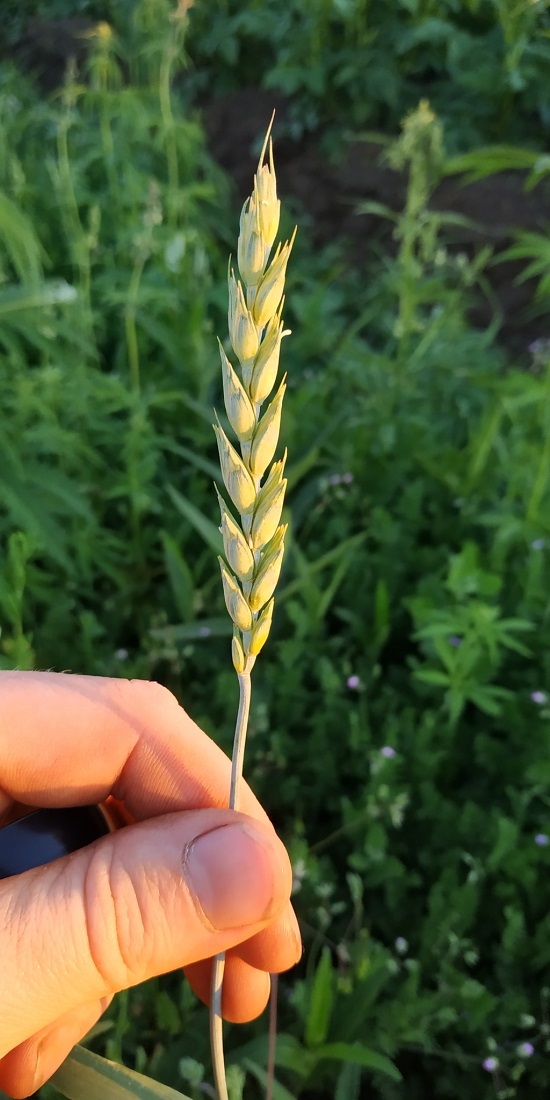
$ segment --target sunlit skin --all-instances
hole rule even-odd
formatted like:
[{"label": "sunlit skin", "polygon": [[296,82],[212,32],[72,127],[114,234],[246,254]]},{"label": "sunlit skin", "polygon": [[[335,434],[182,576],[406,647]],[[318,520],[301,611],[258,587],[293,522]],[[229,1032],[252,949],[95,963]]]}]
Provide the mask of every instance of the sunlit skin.
[{"label": "sunlit skin", "polygon": [[[291,867],[285,850],[252,792],[243,784],[241,813],[226,809],[231,764],[222,751],[195,724],[167,690],[154,683],[49,673],[1,672],[0,677],[0,812],[4,825],[20,805],[50,807],[92,804],[115,798],[128,826],[61,860],[0,882],[0,1088],[17,1099],[38,1089],[97,1020],[118,990],[181,966],[197,995],[208,1003],[211,955],[227,950],[223,995],[223,1016],[238,1023],[250,1020],[264,1010],[269,994],[269,975],[293,966],[301,954],[299,930],[290,902]],[[207,860],[227,852],[220,875],[209,880]]]}]

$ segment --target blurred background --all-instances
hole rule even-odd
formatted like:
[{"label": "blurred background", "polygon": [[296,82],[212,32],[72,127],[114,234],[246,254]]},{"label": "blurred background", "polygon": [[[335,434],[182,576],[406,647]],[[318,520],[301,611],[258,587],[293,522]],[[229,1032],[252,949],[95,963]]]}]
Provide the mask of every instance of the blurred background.
[{"label": "blurred background", "polygon": [[[219,477],[211,411],[223,405],[216,336],[227,339],[227,265],[267,124],[275,106],[274,144],[285,235],[300,226],[287,278],[283,356],[289,382],[281,437],[289,452],[288,546],[271,637],[257,668],[245,771],[292,853],[295,900],[305,943],[303,964],[279,980],[275,1100],[546,1099],[550,1086],[550,218],[550,6],[547,0],[215,0],[2,0],[3,38],[0,47],[0,647],[2,668],[40,668],[161,680],[226,751],[230,752],[238,696],[218,567],[218,508],[212,482]],[[122,994],[89,1038],[90,1047],[199,1098],[212,1094],[207,1015],[177,974]],[[267,1018],[226,1031],[233,1100],[264,1097]]]}]

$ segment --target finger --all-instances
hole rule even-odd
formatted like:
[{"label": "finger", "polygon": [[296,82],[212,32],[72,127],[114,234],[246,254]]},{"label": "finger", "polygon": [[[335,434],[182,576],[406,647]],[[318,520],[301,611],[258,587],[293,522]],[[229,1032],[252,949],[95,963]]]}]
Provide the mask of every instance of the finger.
[{"label": "finger", "polygon": [[[270,973],[279,973],[292,967],[298,962],[302,954],[302,944],[297,920],[292,912],[289,922],[274,922],[257,934],[238,944],[227,953],[224,974],[222,996],[222,1013],[227,1020],[237,1023],[247,1022],[255,1018],[265,1009],[269,995],[270,983],[267,979]],[[212,959],[204,959],[185,968],[185,975],[198,997],[206,1004],[210,1004],[211,990]]]},{"label": "finger", "polygon": [[264,929],[236,946],[232,952],[254,968],[271,973],[280,973],[296,965],[301,960],[303,948],[298,922],[290,904],[285,911],[285,919],[281,918]]},{"label": "finger", "polygon": [[[103,801],[111,794],[122,801],[136,821],[175,810],[227,806],[230,776],[230,761],[220,748],[193,722],[170,692],[156,683],[50,673],[0,672],[0,687],[2,694],[2,721],[0,729],[0,809],[9,799],[35,806],[70,806]],[[267,816],[247,785],[243,784],[240,810],[267,821]]]},{"label": "finger", "polygon": [[112,997],[107,997],[98,1002],[77,1007],[17,1046],[0,1060],[0,1088],[15,1100],[22,1097],[27,1097],[41,1087],[59,1067],[76,1044],[87,1034],[110,1004]]},{"label": "finger", "polygon": [[4,1025],[0,1037],[0,1056],[70,1010],[152,977],[224,951],[266,926],[286,904],[291,888],[291,869],[286,851],[270,826],[231,811],[211,809],[165,816],[120,830],[65,858],[0,882],[0,919],[1,939],[0,1000]]},{"label": "finger", "polygon": [[[261,932],[238,944],[227,953],[223,984],[223,994],[229,1004],[239,1003],[240,1021],[251,1020],[263,1010],[263,1005],[258,1009],[258,973],[280,973],[294,966],[301,959],[302,947],[296,919],[292,913],[292,921],[285,924],[274,922]],[[185,968],[185,975],[195,992],[206,1004],[210,1004],[211,959],[204,959]],[[238,975],[238,995],[233,988],[233,974]],[[240,968],[235,964],[236,959],[243,963],[247,969]],[[246,978],[249,973],[251,984],[249,991]],[[227,1018],[236,1022],[233,1011]],[[265,983],[261,982],[261,990],[265,989]]]},{"label": "finger", "polygon": [[[263,1012],[269,1000],[270,988],[270,978],[268,973],[255,969],[234,954],[229,954],[226,959],[222,991],[222,1015],[228,1021],[234,1023],[244,1023],[253,1020]],[[213,960],[207,959],[185,968],[185,975],[195,993],[206,1005],[210,1004],[212,968]]]}]

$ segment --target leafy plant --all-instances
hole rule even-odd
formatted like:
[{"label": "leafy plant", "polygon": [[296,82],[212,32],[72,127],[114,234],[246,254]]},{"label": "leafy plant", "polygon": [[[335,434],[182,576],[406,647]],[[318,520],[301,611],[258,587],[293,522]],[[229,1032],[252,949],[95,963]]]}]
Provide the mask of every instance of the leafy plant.
[{"label": "leafy plant", "polygon": [[381,127],[395,130],[401,117],[423,97],[428,97],[446,125],[458,150],[495,140],[526,141],[526,132],[533,138],[548,118],[549,100],[544,76],[549,57],[547,5],[526,0],[484,0],[458,5],[451,0],[441,3],[395,0],[375,7],[362,0],[311,5],[303,0],[292,0],[282,8],[277,0],[243,5],[230,0],[216,6],[214,19],[210,18],[211,6],[199,0],[192,9],[190,24],[190,50],[196,65],[195,82],[202,91],[213,80],[220,91],[241,86],[275,88],[291,98],[290,127],[295,136],[337,120],[340,128]]}]

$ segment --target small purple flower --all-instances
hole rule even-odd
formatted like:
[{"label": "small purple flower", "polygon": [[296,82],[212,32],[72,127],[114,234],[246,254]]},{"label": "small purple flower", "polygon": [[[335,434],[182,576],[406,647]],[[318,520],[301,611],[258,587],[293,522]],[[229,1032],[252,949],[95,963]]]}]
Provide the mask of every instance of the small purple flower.
[{"label": "small purple flower", "polygon": [[485,1059],[482,1064],[484,1070],[491,1073],[495,1072],[499,1065],[498,1059],[494,1057],[490,1056]]},{"label": "small purple flower", "polygon": [[449,642],[452,646],[457,647],[461,645],[462,641],[462,640],[459,636],[455,635],[451,635],[448,639]]},{"label": "small purple flower", "polygon": [[360,677],[354,674],[349,676],[346,682],[347,686],[349,690],[356,691],[360,689],[361,685]]},{"label": "small purple flower", "polygon": [[547,693],[540,691],[533,691],[530,697],[533,702],[538,705],[544,705],[547,701]]},{"label": "small purple flower", "polygon": [[199,627],[198,636],[204,638],[211,636],[211,630],[208,626],[202,625],[204,626]]},{"label": "small purple flower", "polygon": [[392,746],[387,745],[380,748],[380,754],[384,757],[390,759],[396,757],[396,751]]},{"label": "small purple flower", "polygon": [[120,648],[116,650],[114,655],[117,660],[123,662],[127,660],[129,656],[129,651],[125,648]]},{"label": "small purple flower", "polygon": [[531,541],[531,548],[537,551],[542,550],[546,547],[546,542],[544,538],[539,538]]},{"label": "small purple flower", "polygon": [[534,1053],[534,1046],[530,1042],[526,1041],[519,1044],[516,1049],[517,1053],[520,1057],[531,1057]]},{"label": "small purple flower", "polygon": [[346,472],[342,474],[335,473],[329,476],[327,480],[329,485],[333,486],[337,486],[343,484],[348,485],[352,483],[354,479],[352,474],[350,472]]},{"label": "small purple flower", "polygon": [[543,847],[548,846],[550,839],[547,834],[540,833],[535,835],[534,840],[536,845]]},{"label": "small purple flower", "polygon": [[540,337],[529,344],[528,349],[530,354],[536,357],[541,354],[543,355],[550,354],[550,341],[548,338]]}]

